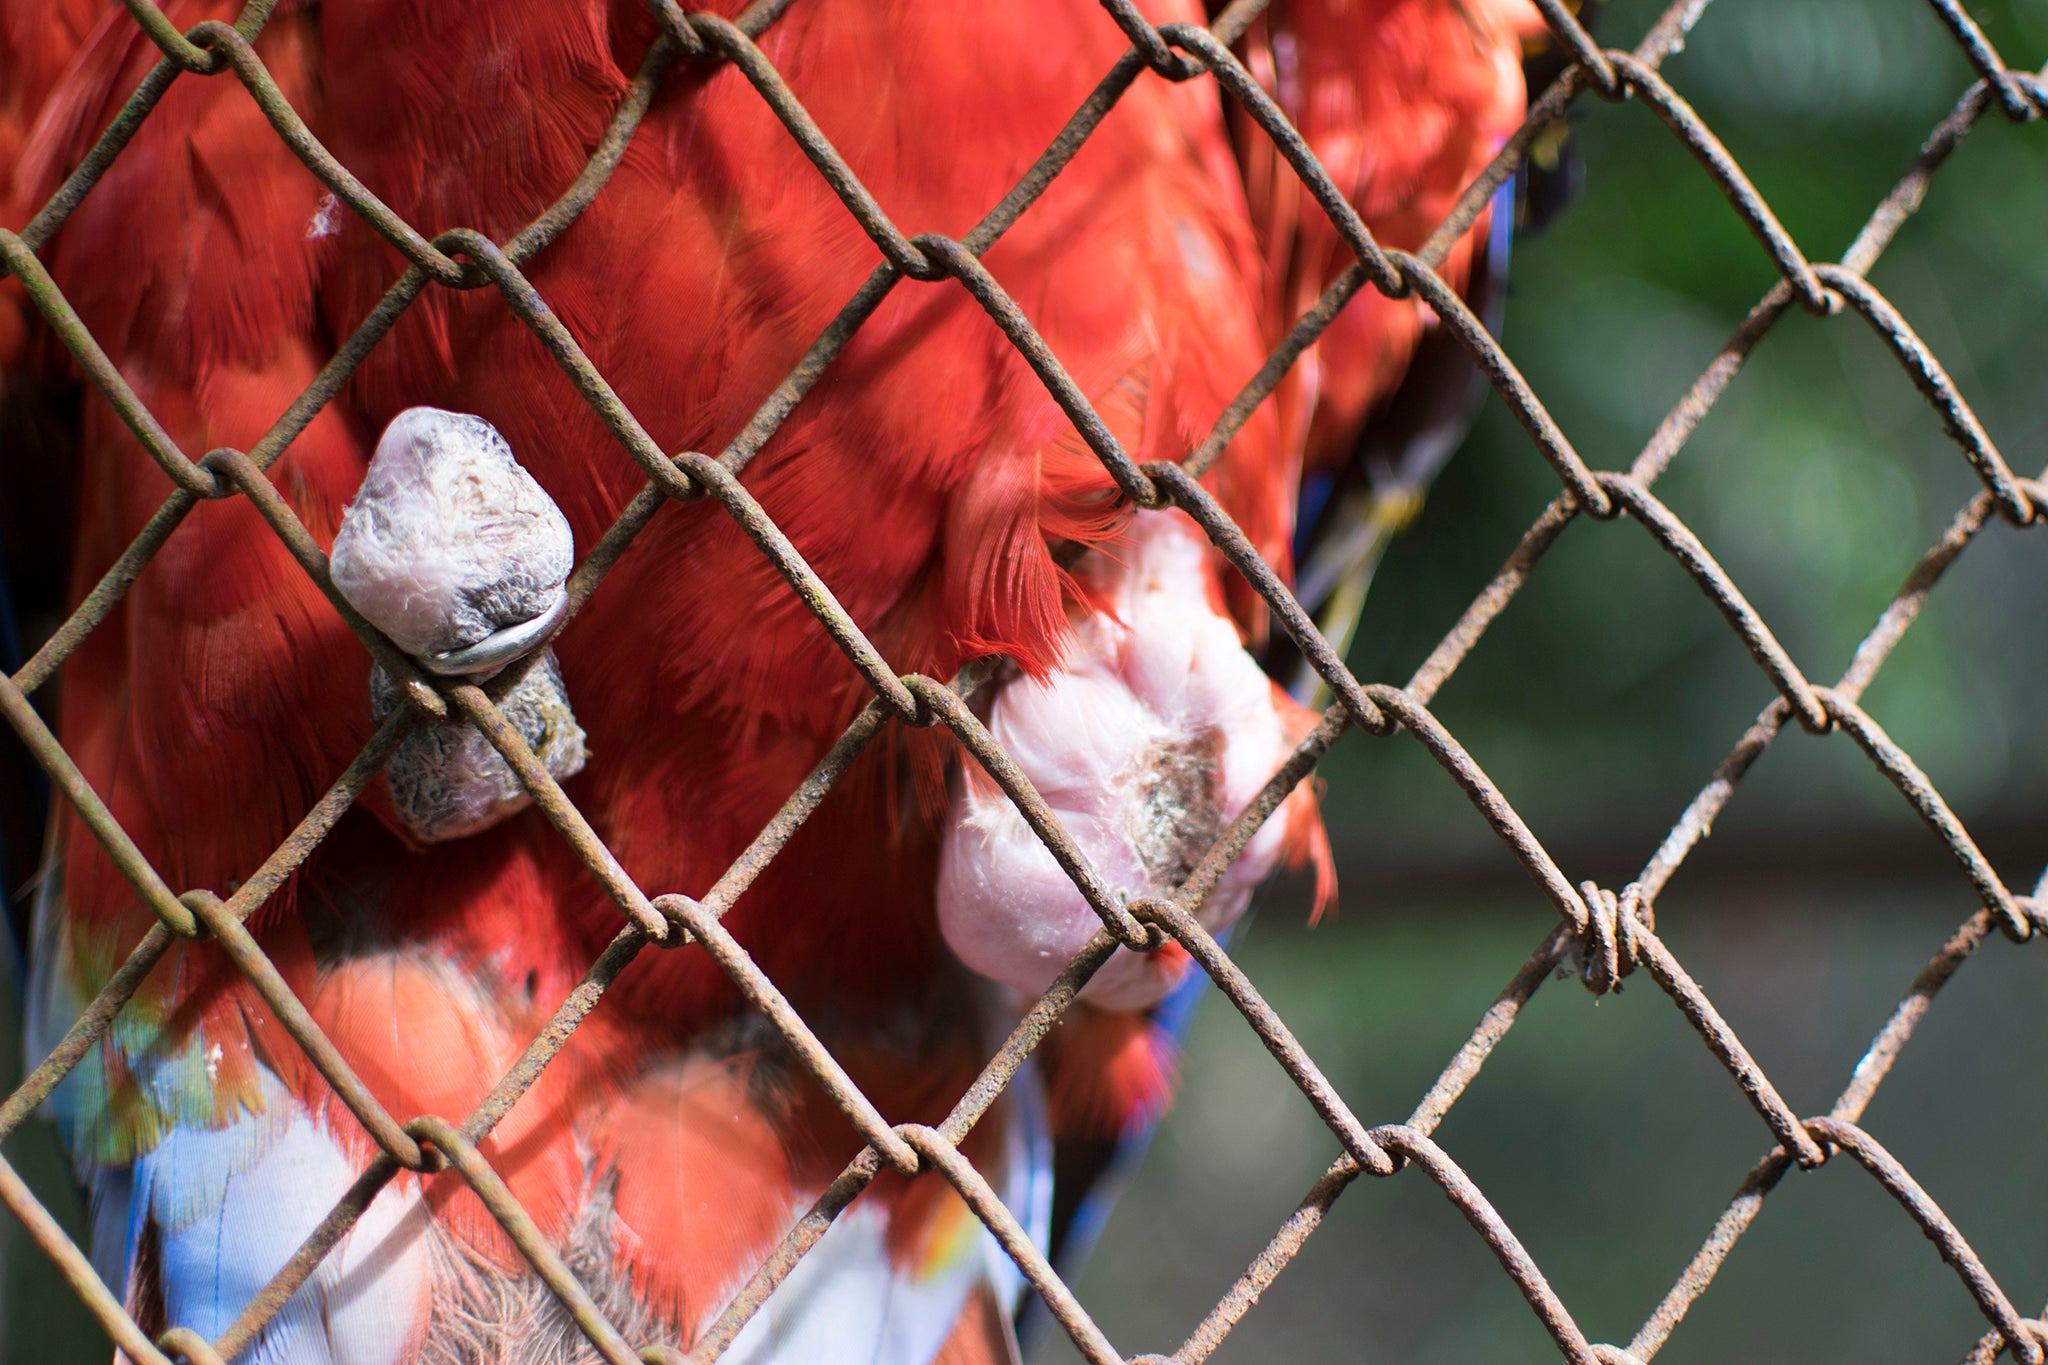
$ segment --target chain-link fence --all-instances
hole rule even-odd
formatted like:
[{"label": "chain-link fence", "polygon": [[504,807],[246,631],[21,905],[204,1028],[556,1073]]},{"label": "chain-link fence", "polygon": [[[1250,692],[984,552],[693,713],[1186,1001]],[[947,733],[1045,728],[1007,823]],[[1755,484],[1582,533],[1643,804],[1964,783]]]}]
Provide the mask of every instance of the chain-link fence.
[{"label": "chain-link fence", "polygon": [[[126,6],[164,55],[86,158],[24,229],[0,232],[0,253],[82,370],[178,487],[147,527],[22,669],[0,684],[0,711],[159,920],[58,1046],[0,1107],[0,1138],[15,1131],[85,1057],[178,938],[216,939],[381,1150],[323,1222],[216,1342],[175,1327],[153,1342],[12,1168],[0,1160],[0,1198],[62,1271],[112,1340],[135,1361],[227,1361],[244,1352],[401,1169],[469,1185],[606,1361],[713,1361],[850,1203],[884,1172],[937,1172],[986,1224],[1087,1360],[1124,1361],[960,1146],[1114,948],[1178,943],[1228,998],[1344,1148],[1243,1274],[1169,1358],[1187,1365],[1207,1359],[1290,1263],[1354,1180],[1414,1171],[1436,1184],[1491,1250],[1567,1359],[1646,1362],[1663,1347],[1790,1168],[1853,1164],[1875,1179],[1938,1249],[1988,1323],[1968,1359],[2048,1359],[2048,1328],[2020,1311],[1964,1234],[1858,1121],[1953,972],[1995,935],[2021,942],[2048,927],[2043,891],[2015,896],[1922,771],[1859,702],[1944,573],[1992,520],[2031,525],[2048,486],[2015,473],[1931,350],[1867,277],[1959,142],[1985,117],[2031,123],[2048,111],[2048,83],[2009,69],[1956,0],[1930,0],[1929,38],[1944,28],[1980,74],[1835,264],[1809,260],[1715,135],[1658,72],[1706,8],[1705,0],[1675,3],[1631,52],[1599,48],[1560,0],[1537,0],[1557,43],[1574,59],[1446,220],[1415,254],[1381,248],[1231,49],[1264,5],[1235,3],[1208,28],[1149,25],[1128,0],[1103,0],[1131,47],[1011,192],[962,238],[904,234],[860,183],[754,43],[787,4],[763,0],[732,21],[657,3],[663,30],[583,173],[542,216],[502,243],[467,228],[425,238],[334,161],[287,103],[251,45],[271,6],[179,34],[149,0]],[[484,686],[425,677],[334,593],[321,549],[265,473],[415,300],[431,289],[496,289],[648,477],[644,489],[576,569],[568,586],[573,617],[664,501],[714,499],[774,565],[874,696],[755,840],[702,898],[650,892],[632,881],[496,704],[520,671]],[[894,671],[741,482],[741,474],[882,299],[906,280],[966,289],[1024,357],[1131,504],[1185,510],[1249,582],[1337,700],[1173,895],[1121,902],[965,703],[987,668],[946,681]],[[693,942],[712,957],[837,1103],[866,1144],[695,1342],[631,1342],[605,1316],[478,1148],[647,945]],[[454,718],[480,728],[621,911],[623,926],[516,1064],[467,1117],[392,1115],[342,1058],[244,924],[310,856],[417,724]],[[891,726],[943,727],[1011,798],[1101,918],[1103,930],[1023,1018],[939,1125],[890,1125],[720,920],[873,740]],[[227,897],[167,885],[116,822],[30,703],[200,500],[246,497],[407,696],[284,843]],[[1357,256],[1182,462],[1135,464],[980,257],[1032,204],[1134,82],[1212,79],[1274,142]],[[1472,353],[1563,488],[1406,685],[1366,684],[1351,674],[1199,478],[1335,314],[1364,289],[1423,300]],[[1225,869],[1324,754],[1348,732],[1416,738],[1531,875],[1559,918],[1405,1122],[1368,1127],[1194,914]],[[238,79],[300,161],[411,264],[261,441],[192,458],[163,431],[67,303],[37,257],[176,80]],[[521,271],[601,193],[665,79],[716,61],[741,71],[885,258],[770,397],[720,452],[667,454],[652,441]],[[1429,704],[1568,527],[1621,520],[1636,521],[1717,607],[1776,692],[1633,881],[1617,890],[1570,878]],[[1567,963],[1599,994],[1639,969],[1653,978],[1749,1100],[1771,1145],[1627,1347],[1591,1343],[1509,1226],[1433,1134],[1542,984]],[[1504,352],[1435,269],[1548,127],[1584,96],[1643,105],[1694,155],[1780,274],[1625,472],[1590,469]],[[1982,906],[1939,946],[1825,1115],[1799,1117],[1656,930],[1654,907],[1757,759],[1790,723],[1859,748],[1944,843]],[[1874,330],[1984,485],[1916,564],[1832,686],[1809,680],[1700,538],[1651,491],[1765,335],[1795,307],[1824,318],[1852,311]]]}]

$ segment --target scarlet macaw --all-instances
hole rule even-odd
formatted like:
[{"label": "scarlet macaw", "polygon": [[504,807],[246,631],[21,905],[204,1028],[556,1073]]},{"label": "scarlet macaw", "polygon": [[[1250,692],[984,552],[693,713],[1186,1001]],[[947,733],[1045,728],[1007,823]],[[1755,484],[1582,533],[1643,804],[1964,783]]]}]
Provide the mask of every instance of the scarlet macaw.
[{"label": "scarlet macaw", "polygon": [[[987,654],[1009,662],[975,703],[1103,875],[1125,893],[1168,889],[1278,763],[1303,721],[1246,654],[1258,608],[1183,514],[1131,512],[1044,386],[963,289],[899,283],[746,470],[745,485],[895,670],[946,677]],[[495,291],[427,289],[267,471],[332,563],[335,586],[404,653],[480,677],[545,641],[561,616],[569,547],[587,556],[646,478]],[[603,1309],[635,1342],[694,1340],[862,1141],[709,955],[641,954],[480,1148]],[[248,923],[285,981],[390,1114],[467,1116],[620,931],[617,905],[461,726],[425,730]],[[866,686],[731,517],[705,501],[661,507],[505,707],[637,886],[704,896],[868,699]],[[936,732],[887,728],[723,920],[890,1122],[938,1122],[986,1058],[993,1024],[1044,984],[1098,924],[1003,798]],[[63,671],[62,744],[167,884],[228,894],[256,871],[361,749],[399,693],[245,497],[197,503]],[[169,437],[185,452],[254,448],[400,275],[402,258],[299,163],[234,80],[182,77],[40,255],[57,285]],[[537,292],[662,450],[716,449],[749,419],[878,262],[878,252],[739,72],[726,65],[671,74],[601,194],[524,269]],[[95,1266],[144,1327],[219,1336],[335,1204],[376,1148],[217,946],[181,940],[50,1105],[93,1203]],[[1250,208],[1213,87],[1142,78],[984,260],[1133,459],[1177,459],[1257,368],[1308,280],[1335,269],[1329,241],[1253,171]],[[577,178],[658,33],[644,7],[579,0],[485,8],[365,0],[278,6],[255,50],[320,142],[408,223],[510,238]],[[895,223],[959,237],[1008,191],[1126,46],[1118,29],[1082,0],[958,9],[856,0],[790,7],[759,45]],[[260,1361],[581,1360],[579,1331],[476,1198],[451,1174],[392,1181],[243,1357]],[[886,1176],[848,1210],[730,1346],[729,1361],[1008,1361],[1016,1276],[948,1185]],[[1316,79],[1407,94],[1359,110],[1368,130],[1347,188],[1397,245],[1441,210],[1521,112],[1513,29],[1496,3],[1368,0],[1330,11],[1458,50],[1499,90],[1480,115],[1431,68],[1352,40],[1353,68]],[[1151,1008],[1187,969],[1168,952],[1112,958],[1029,1074],[964,1145],[1035,1237],[1049,1237],[1048,1139],[1120,1135],[1158,1111],[1168,1088]],[[1420,334],[1415,305],[1370,301],[1281,405],[1253,413],[1207,481],[1262,555],[1286,571],[1303,449],[1342,446]],[[0,49],[35,69],[8,222],[41,205],[159,55],[124,11],[54,0],[9,10],[85,36],[59,70],[47,38]],[[152,916],[82,822],[57,819],[38,895],[30,1049],[38,1061],[143,936]],[[83,597],[171,491],[111,408],[83,405],[72,597]],[[1201,912],[1222,927],[1288,843],[1315,839],[1306,795],[1263,832]],[[216,0],[171,0],[175,26],[232,16]],[[1319,14],[1306,4],[1274,17],[1271,43]],[[1161,0],[1154,21],[1196,19],[1193,4]]]}]

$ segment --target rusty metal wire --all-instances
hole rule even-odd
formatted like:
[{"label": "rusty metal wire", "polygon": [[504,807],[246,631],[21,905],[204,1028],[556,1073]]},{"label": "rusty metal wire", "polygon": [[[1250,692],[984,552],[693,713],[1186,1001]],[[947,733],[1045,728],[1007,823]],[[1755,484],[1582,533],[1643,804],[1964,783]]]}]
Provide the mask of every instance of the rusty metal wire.
[{"label": "rusty metal wire", "polygon": [[[0,1139],[13,1132],[85,1056],[178,937],[217,940],[382,1150],[329,1215],[216,1342],[177,1328],[152,1342],[3,1158],[0,1199],[59,1268],[111,1339],[135,1361],[227,1362],[245,1350],[400,1168],[469,1184],[605,1361],[714,1361],[847,1205],[884,1170],[937,1172],[989,1228],[1089,1362],[1124,1360],[959,1147],[1113,948],[1178,942],[1218,986],[1344,1147],[1268,1244],[1174,1353],[1133,1361],[1206,1361],[1358,1178],[1419,1170],[1486,1242],[1568,1361],[1647,1363],[1667,1342],[1788,1168],[1850,1163],[1871,1175],[1936,1246],[1988,1323],[1969,1360],[2045,1361],[2048,1327],[2021,1314],[1954,1222],[1858,1121],[1945,983],[1996,931],[2017,943],[2048,927],[2048,873],[2030,896],[2013,893],[1921,770],[1859,702],[1940,578],[1995,515],[2019,527],[2038,522],[2048,485],[2016,475],[1932,351],[1866,277],[1950,153],[1987,112],[2030,123],[2048,113],[2048,82],[2008,67],[1955,0],[1929,4],[1979,75],[1837,262],[1817,262],[1797,245],[1728,151],[1659,72],[1706,8],[1705,0],[1674,3],[1633,52],[1601,49],[1559,0],[1537,2],[1570,64],[1418,253],[1383,249],[1230,49],[1264,4],[1239,0],[1209,28],[1150,25],[1127,0],[1103,0],[1131,47],[1016,186],[962,239],[908,234],[891,221],[754,43],[787,1],[761,0],[733,21],[655,1],[663,30],[586,167],[548,210],[502,243],[465,228],[425,238],[332,158],[286,101],[253,48],[271,3],[252,0],[238,20],[177,32],[151,0],[123,1],[163,56],[57,193],[20,232],[0,230],[0,256],[84,372],[177,489],[36,656],[0,684],[2,714],[159,920],[55,1049],[0,1106]],[[875,697],[703,898],[647,892],[631,880],[496,705],[520,669],[486,687],[424,677],[334,592],[323,553],[264,473],[427,289],[496,289],[646,475],[649,482],[573,573],[569,613],[578,612],[665,499],[713,499],[790,584]],[[906,279],[966,289],[1012,342],[1132,503],[1184,508],[1258,592],[1337,700],[1174,895],[1121,904],[963,700],[989,671],[978,664],[949,682],[894,671],[739,480],[748,464],[888,293]],[[702,945],[785,1039],[867,1142],[695,1343],[631,1342],[609,1321],[477,1148],[647,944]],[[393,1116],[340,1056],[244,925],[316,848],[416,724],[459,715],[479,727],[622,913],[619,933],[473,1114]],[[1017,805],[1102,919],[1104,929],[1021,1020],[940,1125],[891,1127],[720,920],[872,740],[890,724],[944,727]],[[224,900],[205,887],[176,891],[146,862],[30,704],[198,501],[246,497],[412,702],[388,720],[278,849]],[[1127,89],[1148,78],[1214,79],[1274,141],[1356,256],[1181,463],[1135,464],[980,258],[1035,201]],[[1404,687],[1362,683],[1197,479],[1335,315],[1365,288],[1423,299],[1471,352],[1559,478],[1562,489]],[[1193,912],[1262,823],[1346,730],[1418,739],[1520,861],[1559,917],[1404,1123],[1368,1127]],[[248,451],[183,452],[137,399],[36,256],[177,79],[237,79],[296,157],[410,263],[301,396]],[[600,375],[521,270],[599,195],[664,80],[688,65],[724,61],[739,69],[885,258],[721,452],[663,452]],[[1637,876],[1619,892],[1569,878],[1490,778],[1428,708],[1432,698],[1580,516],[1639,522],[1722,614],[1776,692]],[[1569,960],[1596,994],[1640,969],[1654,979],[1749,1098],[1770,1144],[1682,1274],[1625,1347],[1591,1343],[1488,1198],[1431,1137],[1542,984]],[[1780,275],[1624,472],[1589,468],[1498,344],[1435,270],[1547,125],[1587,92],[1645,106],[1698,160]],[[1657,899],[1787,720],[1859,747],[1952,853],[1982,905],[1929,959],[1826,1115],[1800,1118],[1655,929]],[[1706,546],[1651,490],[1763,337],[1794,303],[1824,317],[1848,307],[1874,327],[1984,486],[1913,569],[1832,687],[1808,679]]]}]

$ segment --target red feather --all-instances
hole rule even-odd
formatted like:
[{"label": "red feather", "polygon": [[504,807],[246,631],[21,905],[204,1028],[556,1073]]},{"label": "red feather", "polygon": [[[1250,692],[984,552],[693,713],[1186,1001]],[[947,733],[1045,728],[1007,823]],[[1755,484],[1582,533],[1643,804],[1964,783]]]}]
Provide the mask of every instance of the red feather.
[{"label": "red feather", "polygon": [[[959,284],[900,282],[745,471],[743,482],[896,669],[944,676],[992,652],[1039,673],[1057,666],[1082,592],[1053,560],[1057,544],[1110,544],[1124,519],[1110,479],[1024,360]],[[244,498],[198,505],[65,668],[62,742],[171,886],[228,892],[276,847],[369,737],[368,656]],[[404,259],[300,166],[234,78],[183,76],[41,255],[59,286],[162,427],[187,454],[255,445],[399,276]],[[581,217],[524,268],[548,306],[662,449],[715,451],[737,434],[882,258],[741,73],[728,64],[670,74],[611,180]],[[984,260],[1135,460],[1182,457],[1258,367],[1273,336],[1339,265],[1334,237],[1279,178],[1252,171],[1248,213],[1213,86],[1144,77]],[[868,694],[816,621],[731,519],[709,502],[663,507],[556,645],[591,757],[568,793],[648,893],[704,893],[795,789]],[[688,1328],[753,1264],[859,1141],[814,1086],[731,1041],[748,1011],[706,952],[643,954],[484,1148],[548,1238],[563,1238],[600,1172],[613,1181],[622,1275],[661,1316]],[[415,848],[377,797],[352,812],[251,926],[343,1055],[394,1114],[466,1115],[621,926],[616,906],[538,812],[451,844]],[[422,234],[472,227],[502,241],[541,213],[580,174],[656,35],[644,6],[591,0],[485,6],[358,0],[281,5],[255,46],[286,98],[339,160]],[[974,1073],[977,1020],[933,924],[936,830],[948,741],[893,733],[857,764],[725,920],[893,1121],[937,1122]],[[791,7],[760,39],[765,54],[902,231],[964,234],[1010,189],[1126,47],[1091,2],[954,7],[848,0]],[[378,432],[399,410],[424,403],[484,416],[565,511],[586,554],[646,479],[496,291],[428,289],[269,471],[317,542],[330,543]],[[1441,52],[1456,4],[1387,1],[1326,21],[1298,6],[1307,99],[1289,106],[1384,240],[1411,246],[1486,150],[1492,30],[1474,18],[1449,86]],[[57,187],[159,55],[125,12],[81,2],[9,8],[0,25],[0,165],[27,146],[8,202],[16,223]],[[1421,324],[1410,305],[1363,299],[1323,341],[1320,377],[1300,384],[1288,427],[1262,405],[1209,478],[1258,550],[1283,570],[1310,392],[1318,430],[1353,419],[1396,375]],[[201,1030],[240,1104],[261,1059],[345,1135],[359,1131],[217,949],[193,944],[152,980],[176,1018],[166,1047]],[[84,418],[74,598],[104,574],[172,489],[106,403],[90,401]],[[1155,1112],[1168,1089],[1132,1023],[1105,1016],[1111,1044],[1089,1054],[1078,1023],[1062,1034],[1055,1083],[1097,1124]],[[61,829],[71,935],[109,962],[151,923],[129,886],[80,824]],[[934,1178],[877,1185],[896,1255],[914,1259],[951,1195]],[[436,1219],[481,1258],[509,1268],[514,1253],[474,1199],[446,1176],[428,1182]],[[985,1305],[971,1305],[947,1359],[991,1359]],[[218,0],[168,0],[178,28],[234,14]],[[1233,576],[1229,601],[1247,633],[1263,630],[1264,608]],[[1195,19],[1194,5],[1161,0],[1154,19]],[[993,1118],[975,1152],[996,1166]]]}]

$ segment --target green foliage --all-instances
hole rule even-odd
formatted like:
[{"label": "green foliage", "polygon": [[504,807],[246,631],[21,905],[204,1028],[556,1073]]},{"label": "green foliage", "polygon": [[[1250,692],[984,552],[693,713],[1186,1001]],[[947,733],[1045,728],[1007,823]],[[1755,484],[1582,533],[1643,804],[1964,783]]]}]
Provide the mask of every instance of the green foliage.
[{"label": "green foliage", "polygon": [[[1773,691],[1736,637],[1675,561],[1628,522],[1570,527],[1433,705],[1573,877],[1617,887],[1634,876]],[[1546,984],[1437,1133],[1519,1235],[1592,1339],[1625,1343],[1679,1275],[1770,1137],[1670,1002],[1642,976],[1597,1003],[1572,981]],[[1659,929],[1801,1114],[1825,1111],[1916,972],[1975,902],[1947,853],[1851,742],[1791,733],[1768,752],[1659,904]],[[1810,679],[1833,683],[1905,577],[1980,484],[1925,402],[1859,317],[1787,317],[1761,345],[1655,488],[1730,573]],[[1339,920],[1305,935],[1277,897],[1233,952],[1367,1124],[1404,1120],[1556,917],[1469,802],[1411,739],[1350,736],[1322,766],[1344,887]],[[1517,244],[1504,345],[1570,439],[1594,468],[1626,468],[1776,276],[1767,257],[1697,163],[1647,109],[1582,100],[1575,111],[1585,190],[1548,233]],[[1928,5],[1907,0],[1718,0],[1664,72],[1740,162],[1811,260],[1836,260],[1974,75]],[[1336,1144],[1228,1005],[1211,994],[1187,1057],[1183,1097],[1079,1289],[1125,1351],[1171,1351],[1245,1269],[1337,1153]],[[1865,699],[1870,711],[1933,777],[2008,881],[2025,890],[2041,868],[2048,714],[2038,701],[2048,649],[2042,533],[1993,524],[1948,575]],[[1862,1174],[1836,1165],[1784,1183],[1658,1361],[1958,1360],[1984,1319],[1908,1218]],[[1451,1362],[1555,1359],[1555,1349],[1482,1242],[1422,1175],[1358,1183],[1212,1359],[1230,1362]],[[2040,1236],[2038,950],[1993,942],[1947,987],[1866,1119],[1956,1220],[2025,1313],[2037,1310],[2048,1254]],[[2048,302],[2048,137],[1990,113],[1946,166],[1870,277],[1934,350],[2018,473],[2040,474],[2048,425],[2042,325]],[[1496,399],[1378,575],[1350,664],[1366,680],[1406,682],[1560,488],[1536,449]],[[2048,7],[2031,0],[1971,7],[2014,64],[2048,58]],[[1608,6],[1602,36],[1632,43],[1664,6],[1641,0]],[[1043,1365],[1075,1358],[1053,1342]]]},{"label": "green foliage", "polygon": [[[1573,526],[1439,698],[1440,714],[1543,836],[1634,860],[1598,874],[1630,874],[1772,694],[1764,675],[1688,577],[1637,525]],[[1911,569],[1980,484],[1961,453],[1868,325],[1848,311],[1830,320],[1791,315],[1766,337],[1655,488],[1730,573],[1810,679],[1832,683]],[[1574,108],[1584,192],[1545,235],[1516,244],[1504,345],[1577,449],[1595,468],[1626,468],[1776,277],[1769,259],[1699,164],[1647,109],[1584,99]],[[1928,6],[1867,0],[1713,4],[1664,73],[1725,143],[1811,260],[1837,260],[1973,76]],[[1963,143],[1870,276],[1932,348],[2017,472],[2040,474],[2048,405],[2039,340],[2048,300],[2048,139],[1992,112]],[[2048,634],[2030,628],[2048,606],[2040,537],[1997,524],[1961,559],[1867,697],[1870,708],[1962,811],[1999,829],[2047,798],[2047,719],[2034,687],[2048,661]],[[1409,536],[1395,546],[1378,577],[1351,664],[1366,679],[1403,682],[1497,568],[1560,485],[1502,404],[1493,399]],[[1378,848],[1466,856],[1494,838],[1432,767],[1346,743],[1325,766],[1339,838],[1367,861]],[[1762,827],[1911,828],[1915,819],[1871,767],[1830,740],[1774,748],[1736,809]],[[1978,12],[1992,40],[2015,63],[2048,54],[2048,9],[2005,3]],[[1602,25],[1609,42],[1633,40],[1662,6],[1610,5]]]}]

